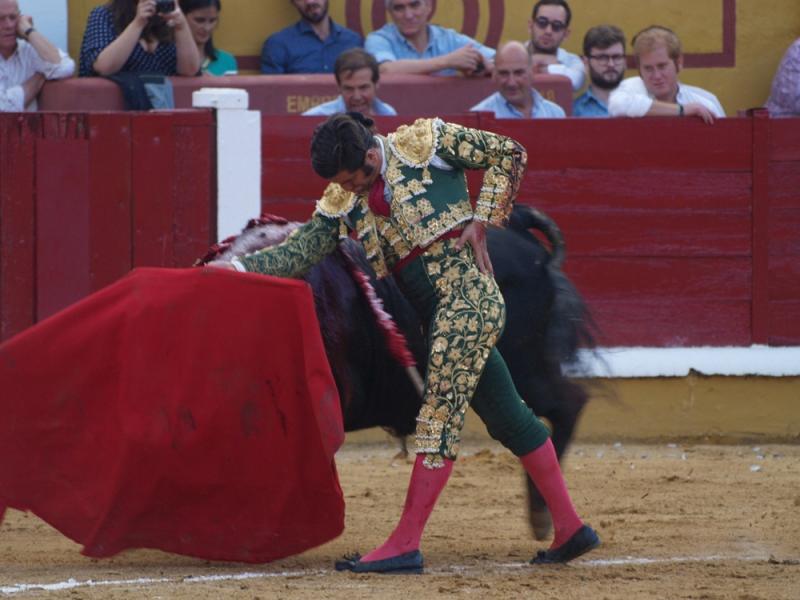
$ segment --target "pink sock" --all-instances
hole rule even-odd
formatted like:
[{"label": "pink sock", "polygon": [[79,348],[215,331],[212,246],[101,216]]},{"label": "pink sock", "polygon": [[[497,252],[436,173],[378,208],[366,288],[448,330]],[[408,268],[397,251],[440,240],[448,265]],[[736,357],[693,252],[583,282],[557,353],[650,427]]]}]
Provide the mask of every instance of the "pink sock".
[{"label": "pink sock", "polygon": [[520,458],[523,466],[542,495],[552,516],[555,533],[551,548],[557,548],[569,539],[583,524],[575,510],[565,484],[552,442],[549,438],[543,445]]},{"label": "pink sock", "polygon": [[418,454],[413,468],[401,519],[395,529],[384,544],[363,557],[365,561],[381,560],[419,549],[420,541],[423,530],[441,492],[448,480],[453,468],[454,461],[444,458],[444,467],[435,469],[429,469],[423,466],[424,454]]}]

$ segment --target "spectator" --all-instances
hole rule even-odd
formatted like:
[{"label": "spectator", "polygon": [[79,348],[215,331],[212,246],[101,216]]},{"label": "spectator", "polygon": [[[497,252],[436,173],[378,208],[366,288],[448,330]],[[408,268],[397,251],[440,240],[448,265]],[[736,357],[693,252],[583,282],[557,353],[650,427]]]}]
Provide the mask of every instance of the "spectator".
[{"label": "spectator", "polygon": [[640,76],[624,80],[616,90],[611,93],[609,101],[609,113],[613,116],[639,117],[644,116],[696,116],[701,118],[707,123],[712,123],[715,118],[724,117],[724,111],[715,95],[701,88],[679,83],[678,76],[684,65],[680,40],[674,32],[662,26],[651,26],[640,32],[634,38],[632,44],[637,60]]},{"label": "spectator", "polygon": [[107,4],[94,8],[89,16],[80,52],[80,76],[110,76],[121,72],[128,73],[194,76],[200,71],[200,56],[185,17],[177,3],[152,0],[110,0]]},{"label": "spectator", "polygon": [[800,37],[789,48],[781,61],[773,81],[767,107],[771,116],[800,116]]},{"label": "spectator", "polygon": [[478,76],[490,73],[493,68],[494,49],[484,46],[464,34],[428,23],[433,8],[430,0],[386,0],[387,9],[393,22],[369,34],[366,39],[365,49],[375,57],[382,73],[397,73],[451,75],[459,73],[469,76]]},{"label": "spectator", "polygon": [[297,73],[329,73],[333,71],[335,61],[342,52],[349,49],[362,46],[362,39],[360,35],[334,22],[328,14],[328,0],[290,0],[297,10],[301,17],[298,22],[268,37],[262,48],[261,71],[266,74]]},{"label": "spectator", "polygon": [[585,77],[584,66],[580,58],[560,47],[570,34],[571,9],[565,0],[539,0],[534,6],[531,19],[529,23],[530,40],[528,46],[533,58],[535,72],[566,76],[571,80],[574,91],[578,91],[584,84]]},{"label": "spectator", "polygon": [[213,41],[213,33],[219,23],[219,14],[221,10],[221,0],[180,0],[180,6],[187,20],[201,58],[201,73],[212,75],[234,75],[238,73],[238,67],[234,56],[215,47]]},{"label": "spectator", "polygon": [[586,34],[583,43],[583,61],[589,75],[590,82],[587,90],[574,101],[573,108],[573,115],[577,117],[608,117],[608,104],[610,93],[619,86],[624,77],[626,68],[625,45],[625,35],[618,27],[611,25],[602,25],[591,28]]},{"label": "spectator", "polygon": [[513,41],[505,44],[497,53],[493,78],[499,90],[470,109],[475,112],[484,111],[494,112],[496,118],[565,118],[565,112],[560,106],[543,98],[533,87],[534,74],[532,57],[523,44]]},{"label": "spectator", "polygon": [[21,14],[17,0],[0,0],[0,112],[13,112],[34,111],[37,107],[37,98],[46,80],[58,79],[72,76],[75,67],[74,61],[54,45],[42,34],[34,28],[32,16]]},{"label": "spectator", "polygon": [[334,66],[335,77],[340,91],[340,96],[335,100],[318,105],[302,114],[308,116],[327,116],[339,113],[350,112],[358,112],[371,117],[376,115],[393,116],[397,114],[394,108],[378,99],[376,95],[379,84],[379,68],[375,59],[372,55],[360,48],[355,48],[344,52],[338,57]]}]

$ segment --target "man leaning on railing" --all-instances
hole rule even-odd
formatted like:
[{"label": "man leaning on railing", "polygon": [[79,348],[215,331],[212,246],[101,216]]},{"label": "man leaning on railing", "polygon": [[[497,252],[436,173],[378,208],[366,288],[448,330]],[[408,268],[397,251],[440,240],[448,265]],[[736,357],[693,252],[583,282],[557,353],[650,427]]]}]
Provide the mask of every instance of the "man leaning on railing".
[{"label": "man leaning on railing", "polygon": [[12,112],[33,111],[37,109],[37,98],[46,80],[66,78],[74,74],[75,62],[54,45],[34,27],[32,16],[22,15],[17,0],[0,0],[0,112]]}]

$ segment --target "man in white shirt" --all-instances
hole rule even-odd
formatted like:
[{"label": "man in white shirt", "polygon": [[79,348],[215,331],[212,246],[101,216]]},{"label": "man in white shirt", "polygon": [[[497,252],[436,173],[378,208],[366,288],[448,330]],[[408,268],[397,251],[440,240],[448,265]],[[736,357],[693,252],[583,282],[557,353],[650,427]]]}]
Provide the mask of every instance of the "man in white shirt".
[{"label": "man in white shirt", "polygon": [[496,54],[493,79],[497,86],[498,91],[471,108],[473,112],[485,111],[494,113],[496,118],[565,118],[565,112],[560,106],[543,98],[533,87],[534,76],[531,55],[521,42],[511,41],[502,46]]},{"label": "man in white shirt", "polygon": [[32,17],[21,14],[17,0],[0,0],[0,112],[21,112],[27,110],[34,111],[37,107],[36,99],[46,80],[65,78],[72,75],[75,67],[74,61],[56,47],[34,28]]},{"label": "man in white shirt", "polygon": [[652,26],[640,32],[634,37],[632,45],[637,59],[640,76],[627,79],[611,94],[609,101],[609,113],[614,117],[625,116],[631,117],[652,116],[696,116],[710,124],[717,118],[725,117],[724,110],[715,95],[701,88],[680,83],[677,77],[683,66],[682,50],[680,41],[676,34],[667,28],[659,26]]},{"label": "man in white shirt", "polygon": [[534,6],[529,25],[530,39],[528,43],[528,47],[533,57],[534,70],[539,73],[546,73],[565,76],[571,80],[573,91],[577,91],[583,86],[585,79],[584,65],[580,57],[567,51],[560,47],[570,34],[571,9],[565,0],[539,0]]}]

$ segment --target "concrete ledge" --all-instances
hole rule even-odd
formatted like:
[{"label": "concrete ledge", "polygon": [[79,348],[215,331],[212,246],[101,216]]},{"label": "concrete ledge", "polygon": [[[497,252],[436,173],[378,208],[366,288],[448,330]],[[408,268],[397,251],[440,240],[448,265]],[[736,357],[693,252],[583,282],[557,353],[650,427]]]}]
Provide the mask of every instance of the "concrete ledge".
[{"label": "concrete ledge", "polygon": [[747,347],[689,347],[667,348],[643,347],[623,347],[599,348],[596,352],[582,351],[581,361],[582,369],[580,375],[592,377],[618,377],[623,378],[646,377],[685,377],[694,372],[705,375],[738,376],[764,376],[775,377],[800,376],[800,346],[779,347],[758,345]]}]

